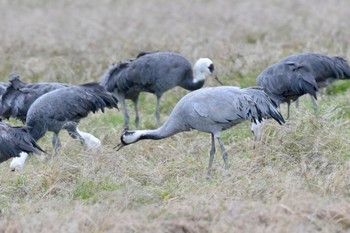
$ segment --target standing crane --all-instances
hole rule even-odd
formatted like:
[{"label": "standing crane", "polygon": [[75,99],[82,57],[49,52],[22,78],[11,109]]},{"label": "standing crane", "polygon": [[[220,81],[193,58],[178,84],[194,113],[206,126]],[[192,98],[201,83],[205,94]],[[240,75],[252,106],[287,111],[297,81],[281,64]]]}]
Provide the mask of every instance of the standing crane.
[{"label": "standing crane", "polygon": [[[52,143],[56,151],[60,148],[61,144],[58,135],[61,129],[66,129],[68,133],[72,138],[77,139],[83,144],[91,142],[89,138],[84,138],[85,134],[81,135],[77,129],[77,124],[91,112],[95,113],[100,109],[103,113],[105,108],[117,108],[117,99],[102,86],[95,82],[80,85],[57,89],[40,96],[30,107],[27,114],[26,122],[26,126],[29,127],[29,132],[36,142],[37,141],[44,136],[47,131],[51,131],[54,133]],[[14,162],[9,166],[13,169],[22,168],[24,164],[24,160],[23,163]]]},{"label": "standing crane", "polygon": [[[325,88],[331,85],[334,81],[339,80],[350,79],[350,67],[348,63],[344,58],[337,56],[329,56],[317,53],[312,53],[299,53],[288,56],[281,61],[286,62],[296,62],[308,65],[311,69],[316,81],[317,85],[319,89]],[[314,111],[317,113],[317,103],[315,97],[311,96]],[[298,100],[296,100],[296,104],[298,104]]]},{"label": "standing crane", "polygon": [[147,92],[155,94],[157,98],[156,115],[157,124],[160,125],[160,99],[165,92],[177,86],[179,86],[187,90],[193,91],[203,87],[205,80],[206,74],[212,74],[214,70],[213,62],[207,58],[200,58],[193,67],[187,59],[181,55],[173,52],[154,52],[146,53],[144,52],[138,55],[136,59],[121,62],[110,67],[101,78],[101,85],[105,86],[108,91],[115,93],[122,106],[124,114],[124,124],[127,129],[129,122],[129,116],[126,108],[125,99],[131,99],[134,103],[135,111],[136,115],[135,122],[137,128],[139,123],[138,106],[138,100],[140,92]]},{"label": "standing crane", "polygon": [[241,89],[240,87],[224,86],[220,87],[204,88],[192,92],[186,95],[177,103],[172,112],[164,124],[159,128],[152,130],[145,130],[127,131],[123,133],[120,139],[121,141],[116,148],[118,150],[127,145],[146,139],[157,140],[166,138],[183,131],[189,131],[193,129],[211,134],[211,146],[209,162],[207,173],[207,177],[210,177],[213,160],[216,149],[215,146],[215,140],[216,138],[221,148],[223,161],[226,169],[228,168],[227,154],[220,136],[221,132],[230,128],[246,120],[253,122],[261,122],[263,118],[273,118],[280,124],[284,123],[284,119],[266,93],[261,88],[255,87]]}]

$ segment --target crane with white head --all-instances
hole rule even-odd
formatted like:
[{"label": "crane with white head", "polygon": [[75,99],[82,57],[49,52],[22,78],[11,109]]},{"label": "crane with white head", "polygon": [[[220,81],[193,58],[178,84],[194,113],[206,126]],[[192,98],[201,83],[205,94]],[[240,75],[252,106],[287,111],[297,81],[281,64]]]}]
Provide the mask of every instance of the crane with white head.
[{"label": "crane with white head", "polygon": [[193,69],[190,62],[183,56],[177,53],[171,52],[151,52],[147,53],[143,52],[138,55],[136,59],[121,62],[114,65],[107,70],[100,80],[101,85],[105,86],[108,91],[116,93],[117,97],[121,104],[124,112],[124,122],[126,129],[129,124],[129,116],[126,108],[125,99],[131,99],[134,103],[136,116],[135,120],[136,128],[139,123],[138,104],[138,100],[140,92],[147,92],[155,94],[157,98],[156,115],[157,124],[160,125],[160,99],[165,92],[177,86],[179,86],[187,90],[193,91],[203,87],[205,81],[206,75],[212,74],[214,70],[213,62],[208,58],[201,58],[194,64]]},{"label": "crane with white head", "polygon": [[211,148],[207,176],[210,177],[213,160],[216,149],[215,144],[215,139],[217,140],[221,148],[224,163],[226,170],[228,167],[228,156],[223,143],[220,137],[221,132],[230,128],[246,120],[253,122],[261,122],[263,118],[272,118],[281,124],[285,122],[282,116],[266,93],[260,87],[243,88],[228,86],[220,86],[222,87],[204,88],[192,92],[184,96],[176,105],[170,115],[162,126],[153,130],[146,130],[126,131],[121,135],[120,144],[116,147],[118,150],[127,145],[146,139],[157,140],[166,138],[178,133],[195,129],[199,131],[206,132],[211,134]]}]

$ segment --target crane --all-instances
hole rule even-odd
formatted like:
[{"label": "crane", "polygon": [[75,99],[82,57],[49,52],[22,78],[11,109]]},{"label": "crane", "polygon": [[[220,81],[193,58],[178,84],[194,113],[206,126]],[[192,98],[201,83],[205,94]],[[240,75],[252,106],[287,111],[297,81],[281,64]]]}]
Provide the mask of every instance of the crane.
[{"label": "crane", "polygon": [[213,62],[208,58],[200,58],[192,68],[190,62],[183,56],[177,53],[171,52],[143,52],[138,55],[136,59],[119,62],[108,69],[101,78],[101,85],[105,86],[108,91],[115,93],[122,106],[124,114],[124,124],[127,129],[129,122],[129,117],[125,103],[125,99],[131,99],[134,104],[136,117],[135,118],[135,124],[137,128],[139,123],[138,106],[138,100],[140,92],[147,92],[155,94],[157,98],[156,115],[157,124],[160,125],[160,99],[165,92],[177,86],[179,86],[187,90],[193,91],[203,87],[205,80],[206,74],[212,74],[214,70]]},{"label": "crane", "polygon": [[226,169],[228,168],[227,154],[220,136],[221,132],[230,128],[246,120],[253,122],[260,122],[265,118],[273,118],[280,124],[284,123],[284,119],[266,93],[259,87],[242,88],[230,86],[219,86],[221,87],[204,88],[191,92],[183,97],[176,105],[170,115],[162,126],[153,130],[146,130],[126,131],[121,135],[120,142],[115,148],[119,150],[123,147],[141,140],[149,139],[154,140],[164,139],[178,133],[195,129],[199,131],[206,132],[211,134],[211,145],[209,163],[206,177],[210,177],[213,160],[216,149],[215,144],[215,138],[221,147],[223,161]]}]

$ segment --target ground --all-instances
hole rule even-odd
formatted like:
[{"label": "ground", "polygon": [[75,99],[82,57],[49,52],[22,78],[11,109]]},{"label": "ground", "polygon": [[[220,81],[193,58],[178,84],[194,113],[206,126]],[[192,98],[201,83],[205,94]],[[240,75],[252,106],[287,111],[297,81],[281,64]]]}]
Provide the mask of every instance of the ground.
[{"label": "ground", "polygon": [[[31,156],[21,172],[11,172],[9,166],[10,160],[0,165],[0,232],[217,232],[350,232],[350,118],[348,82],[338,82],[318,101],[319,113],[315,116],[308,96],[301,98],[300,109],[292,105],[291,117],[283,127],[272,121],[267,123],[261,140],[254,143],[248,121],[225,132],[222,137],[229,154],[230,169],[224,170],[219,149],[215,158],[211,180],[205,177],[209,157],[210,135],[193,131],[179,134],[161,141],[141,141],[117,152],[112,148],[117,145],[123,130],[123,113],[110,109],[104,113],[92,114],[81,122],[80,129],[93,134],[102,140],[103,146],[97,151],[89,151],[62,132],[60,136],[64,145],[59,154],[53,157],[50,133],[38,142],[49,154]],[[76,84],[97,80],[112,63],[135,57],[139,52],[159,50],[180,52],[192,62],[201,57],[208,57],[213,60],[217,75],[224,84],[244,87],[256,85],[255,78],[264,68],[293,53],[311,51],[350,58],[348,16],[350,4],[347,0],[329,1],[324,0],[296,1],[268,0],[263,1],[245,0],[144,1],[122,0],[83,1],[3,0],[0,4],[0,80],[6,82],[11,71],[16,70],[25,82],[54,81]],[[156,98],[150,94],[141,94],[141,129],[156,128],[155,109]],[[188,92],[179,87],[164,94],[161,104],[162,122],[166,119],[177,101]],[[213,78],[208,77],[205,86],[219,86]],[[131,120],[133,116],[132,106],[129,102]],[[280,110],[286,116],[286,106]],[[16,120],[10,123],[21,125]]]}]

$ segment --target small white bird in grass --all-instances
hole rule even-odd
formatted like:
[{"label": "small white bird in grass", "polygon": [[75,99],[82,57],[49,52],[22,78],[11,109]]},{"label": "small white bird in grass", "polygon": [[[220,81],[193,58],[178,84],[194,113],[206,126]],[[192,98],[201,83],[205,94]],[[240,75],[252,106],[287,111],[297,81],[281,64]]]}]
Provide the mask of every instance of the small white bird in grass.
[{"label": "small white bird in grass", "polygon": [[[124,124],[127,128],[129,124],[129,116],[126,109],[125,103],[125,99],[131,99],[134,103],[136,117],[135,120],[136,128],[139,123],[138,106],[138,99],[140,92],[147,92],[155,94],[157,98],[156,117],[158,125],[160,125],[160,99],[165,92],[177,86],[179,86],[187,90],[193,91],[203,87],[205,81],[206,75],[212,74],[214,70],[213,62],[207,58],[200,58],[193,67],[189,61],[182,55],[172,52],[153,52],[145,53],[145,52],[138,55],[136,59],[132,60],[124,61],[114,65],[105,72],[101,79],[101,85],[105,86],[108,91],[116,93],[117,97],[121,104],[124,114]],[[221,84],[217,77],[214,78]]]},{"label": "small white bird in grass", "polygon": [[285,122],[282,116],[265,92],[260,87],[243,88],[228,86],[220,86],[222,87],[204,88],[190,93],[185,96],[177,103],[172,112],[164,124],[159,128],[152,130],[145,130],[127,131],[123,133],[120,139],[122,141],[115,148],[118,150],[127,145],[146,139],[157,140],[166,138],[183,131],[189,131],[193,129],[211,134],[211,146],[207,177],[210,177],[213,160],[216,149],[215,144],[215,137],[221,148],[224,164],[226,169],[228,168],[227,155],[224,145],[220,137],[221,132],[230,128],[246,120],[254,122],[261,122],[263,118],[272,118],[281,124]]}]

